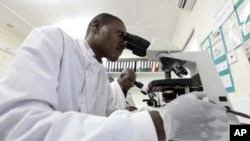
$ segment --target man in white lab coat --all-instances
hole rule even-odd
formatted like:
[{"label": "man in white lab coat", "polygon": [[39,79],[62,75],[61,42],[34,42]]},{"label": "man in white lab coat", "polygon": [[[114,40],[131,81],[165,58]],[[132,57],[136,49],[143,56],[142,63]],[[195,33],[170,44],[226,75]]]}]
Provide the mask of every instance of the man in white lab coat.
[{"label": "man in white lab coat", "polygon": [[[172,138],[179,139],[175,132],[182,128],[177,125],[185,125],[186,129],[201,129],[192,125],[198,125],[191,121],[199,121],[199,125],[204,125],[217,117],[206,119],[205,115],[215,107],[214,104],[209,104],[213,106],[207,110],[192,110],[199,106],[201,109],[204,102],[198,102],[192,98],[188,98],[182,97],[178,103],[177,110],[174,102],[170,111],[167,107],[163,112],[162,119],[158,111],[145,111],[133,113],[126,110],[118,110],[114,105],[114,100],[110,92],[110,87],[104,67],[101,63],[101,58],[104,57],[112,61],[116,61],[126,46],[124,40],[121,36],[121,32],[127,32],[124,23],[118,18],[109,14],[104,13],[98,15],[92,19],[89,25],[86,36],[84,41],[78,41],[69,36],[60,29],[52,27],[42,27],[34,29],[28,36],[21,46],[12,64],[7,72],[0,81],[0,141],[96,141],[152,141],[165,139],[165,132]],[[190,135],[191,141],[195,134],[186,130],[185,134],[179,133],[180,136]],[[186,107],[188,107],[192,115],[186,114],[184,119],[180,113],[185,113]],[[183,120],[177,120],[177,124],[170,124],[177,116]],[[164,130],[164,128],[173,127],[176,130]],[[198,118],[191,118],[194,114],[199,115]],[[191,130],[196,132],[201,130]],[[163,127],[163,119],[165,119]],[[212,134],[208,134],[210,138]],[[195,101],[198,104],[194,105]],[[221,114],[223,112],[217,111]],[[209,125],[204,127],[210,127]]]},{"label": "man in white lab coat", "polygon": [[111,84],[111,92],[114,97],[115,101],[115,103],[119,109],[123,109],[127,108],[129,110],[135,110],[137,109],[135,106],[131,93],[127,92],[134,86],[134,84],[136,80],[136,76],[135,72],[131,69],[124,69],[121,73],[117,80],[113,81]]},{"label": "man in white lab coat", "polygon": [[[106,13],[102,13],[93,18],[89,25],[85,40],[76,40],[71,37],[58,28],[52,27],[43,27],[35,28],[28,36],[21,46],[17,53],[14,61],[7,72],[0,81],[0,141],[10,140],[27,141],[39,141],[43,140],[50,141],[70,141],[90,140],[101,141],[134,141],[132,140],[150,141],[157,140],[157,138],[164,138],[164,131],[162,121],[158,112],[141,112],[136,114],[132,114],[126,110],[113,112],[117,109],[110,91],[110,87],[105,70],[100,59],[104,57],[112,61],[117,60],[126,46],[121,34],[127,31],[124,24],[119,18]],[[161,123],[157,126],[157,122]]]}]

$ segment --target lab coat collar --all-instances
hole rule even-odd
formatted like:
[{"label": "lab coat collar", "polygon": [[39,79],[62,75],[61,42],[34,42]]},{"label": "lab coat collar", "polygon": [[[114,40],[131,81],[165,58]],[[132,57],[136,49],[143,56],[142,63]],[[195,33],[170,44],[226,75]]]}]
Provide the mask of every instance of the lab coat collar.
[{"label": "lab coat collar", "polygon": [[81,49],[82,54],[84,58],[84,64],[85,68],[89,68],[91,64],[92,65],[98,63],[99,63],[94,56],[95,55],[93,51],[89,45],[86,40],[81,39],[77,39],[77,41]]},{"label": "lab coat collar", "polygon": [[95,54],[90,46],[86,40],[82,40],[84,41],[82,42],[86,49],[87,49],[91,56],[95,57]]},{"label": "lab coat collar", "polygon": [[102,64],[103,63],[102,60],[98,60],[96,57],[95,53],[94,52],[86,40],[83,40],[82,42],[83,44],[90,53],[91,55],[92,56],[100,63]]}]

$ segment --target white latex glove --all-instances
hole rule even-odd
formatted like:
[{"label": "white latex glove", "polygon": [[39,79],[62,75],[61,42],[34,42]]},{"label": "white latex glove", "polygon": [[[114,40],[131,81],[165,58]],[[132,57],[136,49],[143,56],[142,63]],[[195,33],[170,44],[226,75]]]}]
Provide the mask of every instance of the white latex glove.
[{"label": "white latex glove", "polygon": [[200,100],[204,96],[204,93],[195,92],[195,93],[186,94],[179,97],[174,100],[161,109],[160,113],[164,121],[164,126],[166,134],[167,140],[196,141],[210,141],[221,140],[222,133],[227,131],[228,133],[229,127],[229,119],[226,112],[226,109],[222,106],[217,105],[206,101]]}]

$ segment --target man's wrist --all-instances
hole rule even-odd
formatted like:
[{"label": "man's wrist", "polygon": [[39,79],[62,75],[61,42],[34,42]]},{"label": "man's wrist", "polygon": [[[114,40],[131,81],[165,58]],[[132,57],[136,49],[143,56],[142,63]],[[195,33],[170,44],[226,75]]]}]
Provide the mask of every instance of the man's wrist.
[{"label": "man's wrist", "polygon": [[161,141],[166,140],[165,130],[164,128],[164,124],[161,116],[159,115],[161,114],[157,111],[150,111],[149,113],[155,126],[156,134],[157,132],[158,140]]}]

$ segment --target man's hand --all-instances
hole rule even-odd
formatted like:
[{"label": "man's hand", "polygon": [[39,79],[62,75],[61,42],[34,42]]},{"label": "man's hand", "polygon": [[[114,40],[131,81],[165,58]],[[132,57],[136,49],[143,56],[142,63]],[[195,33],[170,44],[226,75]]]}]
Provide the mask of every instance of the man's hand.
[{"label": "man's hand", "polygon": [[131,105],[125,107],[125,109],[129,111],[133,111],[137,110],[137,108],[133,106],[129,106]]},{"label": "man's hand", "polygon": [[186,94],[181,96],[177,98],[161,109],[161,116],[163,117],[166,136],[167,136],[167,140],[193,140],[191,141],[199,140],[206,141],[219,140],[221,137],[223,132],[227,131],[229,127],[229,120],[226,111],[225,107],[221,106],[205,101],[199,99],[201,95],[197,93],[193,94]]}]

